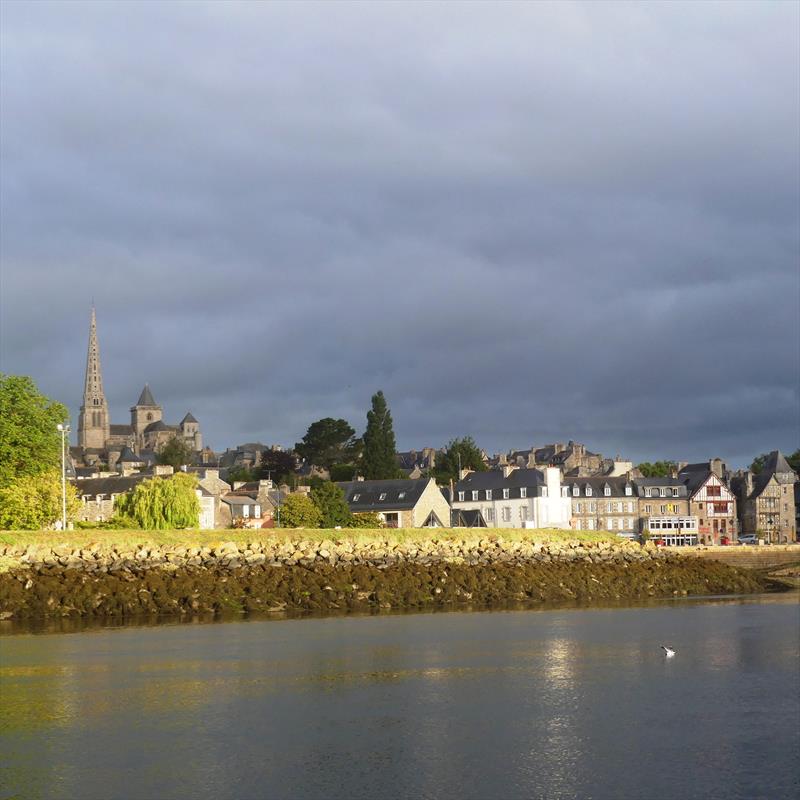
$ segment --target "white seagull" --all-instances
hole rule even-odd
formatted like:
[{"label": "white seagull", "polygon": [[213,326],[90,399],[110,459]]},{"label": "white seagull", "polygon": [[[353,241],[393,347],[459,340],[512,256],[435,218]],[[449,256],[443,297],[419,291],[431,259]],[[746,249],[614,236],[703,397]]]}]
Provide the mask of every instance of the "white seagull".
[{"label": "white seagull", "polygon": [[676,651],[673,649],[663,645],[661,645],[661,649],[663,649],[666,657],[669,658],[673,657],[676,655]]}]

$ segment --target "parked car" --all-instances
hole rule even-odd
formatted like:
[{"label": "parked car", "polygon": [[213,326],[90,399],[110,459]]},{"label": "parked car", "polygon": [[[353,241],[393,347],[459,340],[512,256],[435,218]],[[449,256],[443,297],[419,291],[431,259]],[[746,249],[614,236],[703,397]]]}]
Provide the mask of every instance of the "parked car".
[{"label": "parked car", "polygon": [[741,545],[755,545],[758,543],[757,534],[744,534],[740,535],[738,540]]}]

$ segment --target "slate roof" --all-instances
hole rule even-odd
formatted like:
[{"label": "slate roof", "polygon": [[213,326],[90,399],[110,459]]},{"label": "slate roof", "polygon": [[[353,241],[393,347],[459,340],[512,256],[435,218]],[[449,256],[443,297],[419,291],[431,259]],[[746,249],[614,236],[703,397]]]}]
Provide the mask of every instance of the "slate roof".
[{"label": "slate roof", "polygon": [[451,527],[462,527],[466,528],[483,527],[488,527],[479,509],[470,510],[460,509],[453,509],[451,512]]},{"label": "slate roof", "polygon": [[[600,497],[605,496],[605,488],[610,488],[610,497],[629,497],[635,495],[634,482],[622,476],[612,477],[577,477],[563,480],[562,485],[568,487],[570,496],[585,496]],[[580,494],[574,495],[574,489],[577,485]],[[626,494],[626,486],[631,488],[631,494]],[[591,496],[586,491],[587,487],[591,487]]]},{"label": "slate roof", "polygon": [[99,495],[111,496],[111,494],[117,495],[130,491],[143,480],[154,477],[151,475],[139,474],[128,476],[116,476],[104,478],[90,478],[74,482],[79,496],[88,496],[93,499]]},{"label": "slate roof", "polygon": [[663,488],[669,489],[667,497],[673,497],[672,488],[678,488],[678,498],[684,498],[688,496],[687,492],[687,488],[683,481],[677,478],[665,477],[654,477],[650,478],[638,478],[633,481],[636,494],[640,497],[646,497],[644,489]]},{"label": "slate roof", "polygon": [[131,425],[123,424],[110,424],[110,435],[115,436],[125,436],[133,434],[133,428]]},{"label": "slate roof", "polygon": [[[687,487],[687,492],[689,496],[694,495],[705,483],[713,473],[706,464],[705,469],[681,470],[679,477]],[[687,465],[691,467],[696,465]]]},{"label": "slate roof", "polygon": [[540,470],[533,468],[516,468],[506,478],[501,469],[493,469],[481,472],[471,472],[463,479],[456,483],[455,492],[464,491],[464,492],[509,489],[510,498],[520,498],[520,488],[526,488],[528,497],[541,496],[541,487],[546,485],[544,475]]},{"label": "slate roof", "polygon": [[430,480],[426,478],[419,479],[373,480],[341,482],[336,483],[343,491],[347,502],[352,512],[377,511],[408,510],[415,507]]},{"label": "slate roof", "polygon": [[187,412],[184,418],[182,419],[180,424],[182,425],[185,423],[195,423],[199,424],[197,419],[193,416],[191,412]]},{"label": "slate roof", "polygon": [[125,446],[122,450],[118,459],[118,463],[146,463],[142,458],[134,454],[130,447]]},{"label": "slate roof", "polygon": [[161,420],[158,420],[147,425],[144,430],[145,433],[160,431],[177,431],[177,427],[168,425]]},{"label": "slate roof", "polygon": [[[783,455],[778,449],[770,452],[765,462],[762,473],[775,474],[779,483],[794,483],[796,475],[788,463]],[[788,474],[788,478],[782,476]]]},{"label": "slate roof", "polygon": [[158,407],[153,396],[148,384],[146,383],[140,395],[136,405],[139,406],[147,406]]}]

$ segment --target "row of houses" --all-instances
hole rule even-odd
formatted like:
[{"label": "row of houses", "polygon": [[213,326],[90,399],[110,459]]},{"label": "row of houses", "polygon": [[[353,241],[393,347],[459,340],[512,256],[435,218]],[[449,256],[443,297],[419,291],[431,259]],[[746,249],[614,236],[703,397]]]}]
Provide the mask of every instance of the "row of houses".
[{"label": "row of houses", "polygon": [[[434,479],[424,477],[382,481],[356,480],[339,484],[352,512],[376,512],[387,528],[443,527],[542,528],[610,531],[626,538],[645,536],[675,545],[736,543],[739,534],[754,534],[772,543],[796,541],[800,495],[799,479],[779,451],[773,451],[758,476],[729,472],[720,460],[687,465],[670,477],[644,478],[632,475],[589,477],[565,476],[558,467],[533,468],[506,463],[485,471],[464,471],[454,485],[440,488]],[[219,469],[204,467],[188,468],[197,474],[202,528],[271,527],[279,522],[280,506],[291,491],[268,480],[230,484],[221,478]],[[144,478],[171,475],[171,467],[155,466],[152,471],[75,481],[83,502],[81,519],[99,522],[112,518],[116,495],[130,491]],[[293,491],[309,492],[308,486]]]}]

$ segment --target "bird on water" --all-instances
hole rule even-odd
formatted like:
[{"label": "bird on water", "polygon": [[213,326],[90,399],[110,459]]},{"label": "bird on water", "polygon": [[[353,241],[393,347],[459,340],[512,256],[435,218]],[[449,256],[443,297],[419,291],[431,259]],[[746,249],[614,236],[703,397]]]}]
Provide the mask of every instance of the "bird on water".
[{"label": "bird on water", "polygon": [[668,658],[674,657],[676,655],[676,651],[673,649],[663,645],[661,645],[661,649],[664,650],[665,656]]}]

